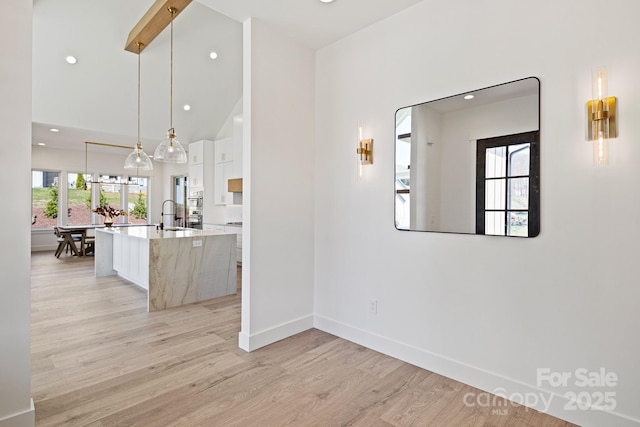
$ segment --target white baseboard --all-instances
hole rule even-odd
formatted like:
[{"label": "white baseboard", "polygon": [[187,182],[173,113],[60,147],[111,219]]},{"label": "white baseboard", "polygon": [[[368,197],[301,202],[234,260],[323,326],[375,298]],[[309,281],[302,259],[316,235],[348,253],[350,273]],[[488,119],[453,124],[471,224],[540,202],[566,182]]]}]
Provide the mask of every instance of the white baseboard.
[{"label": "white baseboard", "polygon": [[570,402],[562,395],[491,372],[397,341],[318,315],[314,315],[314,327],[318,329],[430,371],[444,376],[493,394],[497,393],[514,401],[525,399],[524,405],[570,422],[586,427],[592,426],[623,427],[640,427],[640,420],[635,419],[613,411],[591,410],[577,410],[564,409]]},{"label": "white baseboard", "polygon": [[244,350],[250,352],[299,333],[309,329],[313,328],[314,322],[313,315],[308,315],[274,327],[251,335],[241,332],[239,334],[239,347]]},{"label": "white baseboard", "polygon": [[35,409],[33,399],[30,399],[30,408],[22,412],[0,419],[0,427],[35,427]]}]

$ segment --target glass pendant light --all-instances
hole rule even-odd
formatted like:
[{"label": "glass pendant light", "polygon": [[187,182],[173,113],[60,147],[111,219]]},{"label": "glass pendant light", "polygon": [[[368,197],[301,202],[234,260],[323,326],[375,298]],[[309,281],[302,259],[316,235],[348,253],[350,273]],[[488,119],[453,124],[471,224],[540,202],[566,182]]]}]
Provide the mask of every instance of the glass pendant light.
[{"label": "glass pendant light", "polygon": [[173,127],[172,116],[172,107],[173,99],[172,95],[173,91],[172,85],[173,81],[173,21],[174,15],[177,11],[174,7],[169,7],[168,9],[171,14],[170,29],[170,44],[171,48],[170,59],[170,127],[167,139],[162,141],[154,151],[154,160],[173,163],[187,163],[187,156],[185,151],[180,142],[176,139],[175,130]]},{"label": "glass pendant light", "polygon": [[129,154],[125,161],[124,169],[148,170],[153,170],[153,165],[148,155],[144,152],[140,138],[140,86],[141,88],[140,79],[140,55],[142,43],[140,42],[136,42],[138,49],[138,93],[137,95],[138,103],[137,107],[138,115],[137,121],[138,125],[137,132],[137,143],[132,153]]}]

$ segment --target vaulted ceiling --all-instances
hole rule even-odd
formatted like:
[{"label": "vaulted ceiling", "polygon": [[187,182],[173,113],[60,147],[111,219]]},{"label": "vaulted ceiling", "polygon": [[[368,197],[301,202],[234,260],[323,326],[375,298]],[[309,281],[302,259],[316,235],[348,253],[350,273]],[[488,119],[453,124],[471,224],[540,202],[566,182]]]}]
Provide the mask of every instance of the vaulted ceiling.
[{"label": "vaulted ceiling", "polygon": [[[46,143],[47,147],[84,150],[84,141],[88,140],[133,146],[136,140],[137,124],[137,55],[124,50],[128,33],[152,4],[154,0],[34,0],[33,59],[33,143]],[[326,4],[316,0],[198,0],[192,2],[174,21],[173,123],[179,140],[185,144],[202,138],[213,139],[242,96],[242,21],[249,17],[257,18],[273,26],[278,31],[314,49],[320,48],[414,4],[422,0],[339,0]],[[141,136],[146,151],[151,152],[169,128],[169,53],[169,31],[167,27],[141,54]],[[78,62],[73,66],[64,61],[67,55],[77,56]],[[214,61],[208,56],[213,50],[219,55]],[[192,106],[188,112],[182,108],[185,104]],[[61,132],[51,133],[49,128],[57,128]]]}]

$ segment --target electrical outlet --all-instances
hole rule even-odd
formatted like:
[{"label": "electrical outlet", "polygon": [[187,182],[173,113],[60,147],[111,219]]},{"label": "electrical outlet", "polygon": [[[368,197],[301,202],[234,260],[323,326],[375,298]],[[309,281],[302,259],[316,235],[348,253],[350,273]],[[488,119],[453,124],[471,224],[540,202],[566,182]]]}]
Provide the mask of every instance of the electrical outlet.
[{"label": "electrical outlet", "polygon": [[377,311],[378,307],[377,308],[378,303],[376,299],[372,298],[369,301],[369,313],[375,315],[377,315]]},{"label": "electrical outlet", "polygon": [[193,247],[202,247],[202,240],[194,240],[193,243]]}]

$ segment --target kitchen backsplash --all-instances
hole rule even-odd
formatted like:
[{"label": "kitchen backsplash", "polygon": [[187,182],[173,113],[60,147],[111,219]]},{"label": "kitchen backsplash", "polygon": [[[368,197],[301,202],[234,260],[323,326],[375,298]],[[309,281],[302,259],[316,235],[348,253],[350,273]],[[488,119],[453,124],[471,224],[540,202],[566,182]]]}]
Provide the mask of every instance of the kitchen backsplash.
[{"label": "kitchen backsplash", "polygon": [[225,209],[225,219],[224,223],[242,222],[242,205],[227,205]]}]

